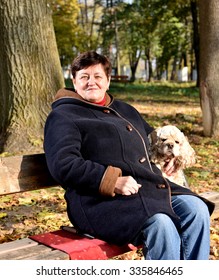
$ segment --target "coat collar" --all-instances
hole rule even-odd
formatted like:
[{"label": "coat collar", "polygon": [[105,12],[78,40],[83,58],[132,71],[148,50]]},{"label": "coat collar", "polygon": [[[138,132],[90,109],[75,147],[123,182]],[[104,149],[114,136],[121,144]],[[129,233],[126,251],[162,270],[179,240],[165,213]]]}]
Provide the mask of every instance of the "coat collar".
[{"label": "coat collar", "polygon": [[[58,91],[55,96],[54,101],[54,102],[60,99],[67,98],[71,98],[75,99],[80,100],[83,102],[95,105],[96,106],[100,106],[93,103],[89,102],[85,100],[71,88],[63,88],[59,90]],[[104,106],[108,106],[113,100],[113,97],[107,93],[106,94],[106,105]]]}]

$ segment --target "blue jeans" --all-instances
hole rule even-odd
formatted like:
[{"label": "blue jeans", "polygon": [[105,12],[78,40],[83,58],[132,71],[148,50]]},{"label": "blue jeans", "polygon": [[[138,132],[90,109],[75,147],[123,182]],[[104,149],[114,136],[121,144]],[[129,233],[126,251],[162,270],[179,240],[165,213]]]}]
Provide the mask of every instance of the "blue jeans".
[{"label": "blue jeans", "polygon": [[145,259],[154,260],[209,260],[210,242],[210,222],[209,213],[206,204],[200,199],[191,195],[180,195],[178,196],[172,196],[172,207],[174,211],[180,219],[179,227],[174,224],[170,217],[162,213],[156,214],[147,220],[142,230],[143,238],[143,250]]}]

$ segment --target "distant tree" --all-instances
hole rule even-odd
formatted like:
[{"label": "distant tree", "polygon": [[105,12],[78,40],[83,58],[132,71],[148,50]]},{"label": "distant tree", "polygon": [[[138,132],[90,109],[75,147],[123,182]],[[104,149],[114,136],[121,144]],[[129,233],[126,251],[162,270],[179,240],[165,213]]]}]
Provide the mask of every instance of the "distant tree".
[{"label": "distant tree", "polygon": [[203,120],[204,134],[211,137],[219,138],[219,62],[219,32],[218,34],[219,26],[219,0],[199,0],[200,29],[200,91],[201,107],[203,116]]},{"label": "distant tree", "polygon": [[123,43],[121,40],[120,32],[120,28],[123,23],[122,19],[120,17],[122,12],[122,15],[124,11],[123,6],[120,2],[121,1],[107,1],[106,5],[107,4],[103,10],[103,15],[102,20],[100,26],[100,32],[102,40],[101,45],[104,54],[111,58],[112,65],[117,75],[120,75],[121,57],[121,52],[123,51],[122,47]]},{"label": "distant tree", "polygon": [[141,57],[142,51],[145,47],[145,36],[146,28],[144,28],[143,18],[140,12],[140,6],[135,3],[129,4],[118,1],[119,3],[116,5],[115,3],[106,7],[104,11],[104,15],[101,27],[102,27],[103,47],[105,53],[108,54],[113,62],[113,65],[116,71],[116,74],[120,75],[121,65],[124,60],[128,62],[130,66],[131,71],[131,75],[130,80],[135,82],[135,75],[138,64]]},{"label": "distant tree", "polygon": [[64,86],[64,82],[56,43],[51,13],[47,0],[33,0],[29,1],[23,0],[0,0],[0,38],[1,38],[0,51],[0,152],[17,153],[30,153],[38,147],[42,149],[43,131],[44,123],[47,115],[50,110],[50,105],[55,93],[59,88]]},{"label": "distant tree", "polygon": [[81,38],[82,42],[82,47],[83,51],[88,50],[96,50],[100,45],[100,35],[99,31],[101,22],[102,21],[103,7],[102,2],[104,1],[98,0],[89,1],[87,0],[80,0],[80,13],[79,20],[78,22],[83,31],[83,37],[85,38]]},{"label": "distant tree", "polygon": [[133,83],[134,82],[136,78],[136,73],[137,67],[143,51],[147,45],[146,42],[146,38],[148,38],[144,35],[147,33],[148,29],[144,21],[144,16],[141,15],[141,6],[137,3],[135,3],[131,5],[126,5],[125,9],[124,10],[124,14],[122,11],[123,17],[123,23],[126,23],[122,25],[121,30],[122,36],[121,34],[123,44],[124,44],[123,48],[124,50],[127,54],[131,71],[131,75],[130,79]]},{"label": "distant tree", "polygon": [[[160,57],[158,57],[159,66],[160,68],[160,72],[163,72],[165,69],[167,74],[168,75],[169,65],[170,61],[172,60],[175,62],[179,62],[183,53],[186,52],[186,49],[182,47],[185,45],[185,26],[177,18],[172,15],[169,20],[168,22],[163,23],[159,25],[160,32],[159,39],[160,43],[160,47],[162,50]],[[166,78],[169,79],[169,77],[167,76]]]},{"label": "distant tree", "polygon": [[81,49],[84,44],[83,40],[85,40],[84,36],[85,32],[78,23],[79,14],[80,10],[78,0],[49,0],[50,5],[52,10],[52,15],[57,44],[60,58],[62,66],[66,66],[71,63],[74,56],[76,56]]},{"label": "distant tree", "polygon": [[104,5],[105,1],[99,0],[94,0],[90,1],[86,0],[49,0],[53,13],[53,19],[58,49],[59,51],[61,63],[63,67],[69,65],[72,61],[72,59],[80,53],[84,51],[91,50],[97,50],[100,46],[102,42],[100,32],[100,25],[102,20]]}]

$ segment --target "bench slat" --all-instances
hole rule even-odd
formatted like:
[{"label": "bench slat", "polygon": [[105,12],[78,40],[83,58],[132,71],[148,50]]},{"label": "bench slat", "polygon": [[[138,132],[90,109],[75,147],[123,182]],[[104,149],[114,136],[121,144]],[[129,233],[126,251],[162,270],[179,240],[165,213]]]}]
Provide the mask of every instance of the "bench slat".
[{"label": "bench slat", "polygon": [[28,259],[31,257],[33,257],[39,254],[46,253],[48,253],[52,251],[51,248],[48,247],[44,245],[36,245],[38,246],[24,248],[11,251],[0,255],[0,260],[15,260],[24,259]]},{"label": "bench slat", "polygon": [[209,191],[211,192],[206,192],[200,193],[200,197],[201,196],[212,201],[213,202],[218,202],[219,200],[219,192]]},{"label": "bench slat", "polygon": [[[41,253],[33,256],[32,257],[28,257],[28,260],[69,260],[69,258],[68,254],[65,253],[61,251],[57,250],[53,250],[53,251]],[[26,259],[25,257],[24,259]]]},{"label": "bench slat", "polygon": [[45,154],[38,154],[34,155],[30,155],[7,157],[0,157],[0,195],[2,195],[33,190],[38,189],[46,188],[55,186],[59,186],[55,181],[50,174],[46,163]]},{"label": "bench slat", "polygon": [[207,192],[205,192],[198,194],[201,196],[215,203],[215,209],[212,215],[211,214],[211,219],[214,219],[219,218],[219,192],[211,191]]},{"label": "bench slat", "polygon": [[28,238],[25,238],[23,239],[8,242],[6,243],[0,244],[0,255],[6,253],[11,252],[17,250],[23,249],[24,248],[33,247],[39,244],[35,241]]},{"label": "bench slat", "polygon": [[1,244],[0,247],[0,260],[38,260],[42,259],[49,260],[67,260],[69,259],[69,255],[59,250],[55,250],[47,246],[39,244],[39,243],[28,238],[24,238],[24,239],[17,240],[6,243]]}]

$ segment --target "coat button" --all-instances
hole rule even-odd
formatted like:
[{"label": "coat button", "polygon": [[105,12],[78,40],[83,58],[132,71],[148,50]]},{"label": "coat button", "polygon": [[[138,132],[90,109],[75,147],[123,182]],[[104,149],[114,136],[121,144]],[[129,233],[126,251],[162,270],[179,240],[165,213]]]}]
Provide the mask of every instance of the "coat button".
[{"label": "coat button", "polygon": [[165,184],[159,184],[158,183],[157,188],[161,189],[165,189],[166,188]]},{"label": "coat button", "polygon": [[143,157],[140,159],[139,160],[140,163],[143,163],[147,160],[145,159],[147,158]]},{"label": "coat button", "polygon": [[106,109],[102,111],[105,113],[108,114],[110,113],[110,110]]},{"label": "coat button", "polygon": [[126,127],[126,128],[128,131],[132,131],[133,130],[132,126],[128,124]]}]

